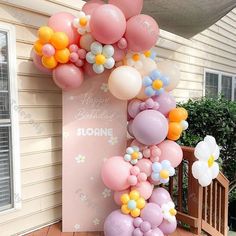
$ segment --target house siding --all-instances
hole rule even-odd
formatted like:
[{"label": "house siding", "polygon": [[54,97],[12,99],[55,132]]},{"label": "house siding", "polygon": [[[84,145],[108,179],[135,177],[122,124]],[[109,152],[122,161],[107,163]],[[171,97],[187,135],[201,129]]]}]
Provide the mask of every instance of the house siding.
[{"label": "house siding", "polygon": [[[34,41],[36,40],[37,30],[40,26],[45,25],[49,16],[56,12],[63,11],[68,11],[74,14],[82,7],[83,1],[66,0],[36,0],[32,1],[18,0],[0,0],[0,23],[2,22],[14,25],[16,32],[18,91],[19,97],[19,106],[20,132],[20,148],[22,187],[22,209],[9,213],[0,213],[0,236],[7,236],[26,232],[61,219],[61,161],[62,139],[62,93],[53,82],[51,78],[40,73],[34,66],[30,54]],[[211,27],[190,40],[185,39],[167,32],[161,30],[161,36],[157,46],[157,51],[159,59],[167,59],[175,61],[181,67],[181,80],[179,85],[174,94],[178,100],[185,100],[191,97],[198,97],[203,95],[203,88],[204,68],[214,69],[236,74],[236,11],[235,9],[221,20]]]}]

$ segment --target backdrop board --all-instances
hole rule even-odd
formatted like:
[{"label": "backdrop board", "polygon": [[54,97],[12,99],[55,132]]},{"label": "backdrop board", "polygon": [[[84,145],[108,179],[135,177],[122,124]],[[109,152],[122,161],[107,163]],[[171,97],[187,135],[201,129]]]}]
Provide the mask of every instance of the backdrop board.
[{"label": "backdrop board", "polygon": [[127,103],[117,99],[109,93],[107,83],[109,74],[104,74],[91,78],[86,78],[82,86],[78,90],[67,92],[63,92],[63,189],[63,232],[88,231],[102,231],[105,217],[117,207],[115,206],[111,190],[105,187],[101,178],[101,167],[106,159],[120,153],[124,153],[126,146],[126,142],[127,130],[126,132],[127,117],[126,113]]}]

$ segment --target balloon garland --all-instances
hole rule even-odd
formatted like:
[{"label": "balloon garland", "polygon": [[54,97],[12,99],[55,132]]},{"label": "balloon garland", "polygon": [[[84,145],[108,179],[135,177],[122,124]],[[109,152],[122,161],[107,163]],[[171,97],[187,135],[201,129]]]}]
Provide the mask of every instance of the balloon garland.
[{"label": "balloon garland", "polygon": [[[159,27],[155,20],[148,15],[140,14],[143,6],[143,0],[109,0],[107,4],[100,0],[90,0],[84,6],[82,10],[76,17],[68,13],[57,13],[49,19],[47,26],[42,26],[38,31],[38,38],[34,45],[32,56],[35,66],[44,73],[52,74],[56,85],[65,91],[79,88],[83,82],[85,74],[91,76],[110,70],[108,82],[109,91],[117,98],[123,100],[129,100],[128,109],[128,131],[133,140],[129,146],[123,154],[109,158],[104,164],[101,171],[102,180],[107,187],[114,191],[114,200],[120,209],[113,212],[105,219],[104,230],[106,236],[162,236],[174,232],[177,226],[175,206],[168,192],[162,187],[155,187],[161,184],[165,185],[175,173],[175,168],[181,163],[183,156],[182,149],[176,142],[181,136],[182,132],[188,128],[187,118],[188,114],[184,108],[176,107],[176,101],[170,93],[177,86],[181,73],[174,63],[168,61],[156,62],[156,54],[150,49],[156,45],[159,35]],[[197,168],[194,174],[199,177]]]}]

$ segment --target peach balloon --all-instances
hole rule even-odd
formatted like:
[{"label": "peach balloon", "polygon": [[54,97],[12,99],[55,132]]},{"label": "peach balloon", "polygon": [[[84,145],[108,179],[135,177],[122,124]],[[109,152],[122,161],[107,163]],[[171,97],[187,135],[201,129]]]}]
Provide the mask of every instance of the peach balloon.
[{"label": "peach balloon", "polygon": [[139,160],[137,164],[136,165],[138,168],[139,166],[140,172],[146,173],[145,174],[148,176],[150,176],[152,172],[152,162],[148,159],[142,158],[144,159]]},{"label": "peach balloon", "polygon": [[152,194],[154,187],[154,186],[147,181],[143,182],[141,182],[136,185],[137,186],[132,187],[132,190],[137,190],[140,194],[145,200],[149,199]]},{"label": "peach balloon", "polygon": [[90,47],[91,45],[95,40],[92,36],[92,35],[88,33],[83,35],[82,35],[80,39],[80,46],[81,48],[87,50],[85,51],[90,51]]}]

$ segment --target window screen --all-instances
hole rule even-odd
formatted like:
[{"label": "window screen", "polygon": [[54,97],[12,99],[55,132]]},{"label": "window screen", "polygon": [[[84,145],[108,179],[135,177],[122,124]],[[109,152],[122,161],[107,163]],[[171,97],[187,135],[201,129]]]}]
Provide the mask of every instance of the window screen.
[{"label": "window screen", "polygon": [[12,181],[11,174],[12,176],[11,163],[11,118],[9,96],[9,85],[8,52],[8,41],[7,32],[0,31],[0,211],[7,209],[12,207],[13,203],[12,194]]},{"label": "window screen", "polygon": [[232,98],[232,81],[233,83],[232,79],[234,79],[230,76],[228,76],[222,75],[222,77],[221,84],[222,82],[221,89],[221,93],[226,99],[231,100]]},{"label": "window screen", "polygon": [[217,97],[218,93],[218,86],[219,86],[218,84],[219,76],[218,74],[210,73],[209,74],[207,71],[205,79],[206,78],[205,84],[206,83],[205,91],[205,95],[208,97]]}]

